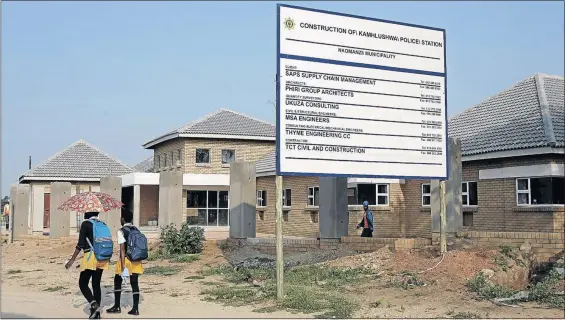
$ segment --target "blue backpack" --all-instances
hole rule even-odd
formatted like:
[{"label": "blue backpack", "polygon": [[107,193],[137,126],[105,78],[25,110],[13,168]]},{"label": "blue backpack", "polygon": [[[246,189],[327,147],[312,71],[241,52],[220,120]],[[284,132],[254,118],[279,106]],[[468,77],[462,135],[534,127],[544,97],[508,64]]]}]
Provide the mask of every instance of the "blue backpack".
[{"label": "blue backpack", "polygon": [[129,260],[133,262],[142,261],[148,259],[148,244],[147,239],[144,234],[141,233],[140,230],[135,227],[131,227],[123,227],[128,233],[126,251],[126,255]]},{"label": "blue backpack", "polygon": [[[106,261],[110,260],[113,254],[113,242],[110,230],[104,222],[97,220],[90,219],[89,221],[93,224],[93,233],[94,243],[90,243],[90,241],[87,237],[87,242],[89,243],[91,250],[91,255],[93,251],[97,261]],[[90,258],[89,254],[88,261]]]}]

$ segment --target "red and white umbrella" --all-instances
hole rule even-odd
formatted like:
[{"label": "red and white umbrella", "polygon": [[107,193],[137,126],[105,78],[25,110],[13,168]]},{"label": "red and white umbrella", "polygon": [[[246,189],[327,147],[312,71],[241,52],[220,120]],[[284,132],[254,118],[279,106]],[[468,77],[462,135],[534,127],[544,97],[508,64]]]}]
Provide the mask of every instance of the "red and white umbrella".
[{"label": "red and white umbrella", "polygon": [[79,213],[90,212],[106,212],[110,210],[122,208],[123,204],[122,202],[109,195],[104,193],[94,192],[84,192],[71,197],[59,206],[57,210],[68,211],[75,211]]}]

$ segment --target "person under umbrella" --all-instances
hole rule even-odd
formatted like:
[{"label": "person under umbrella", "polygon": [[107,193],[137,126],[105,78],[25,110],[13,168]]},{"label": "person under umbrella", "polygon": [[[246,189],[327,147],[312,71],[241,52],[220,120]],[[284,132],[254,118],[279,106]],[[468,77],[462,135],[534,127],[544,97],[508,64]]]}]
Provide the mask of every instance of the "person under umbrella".
[{"label": "person under umbrella", "polygon": [[[65,265],[66,270],[71,268],[79,253],[83,250],[84,254],[80,261],[80,266],[79,287],[81,292],[90,305],[90,314],[89,318],[100,318],[101,306],[101,280],[103,271],[108,269],[113,250],[113,244],[110,231],[106,224],[99,220],[99,211],[105,212],[114,209],[118,209],[122,207],[123,203],[106,194],[90,192],[86,192],[73,196],[58,207],[58,210],[84,212],[84,220],[80,227],[78,242],[72,256]],[[92,278],[92,292],[88,285]]]}]

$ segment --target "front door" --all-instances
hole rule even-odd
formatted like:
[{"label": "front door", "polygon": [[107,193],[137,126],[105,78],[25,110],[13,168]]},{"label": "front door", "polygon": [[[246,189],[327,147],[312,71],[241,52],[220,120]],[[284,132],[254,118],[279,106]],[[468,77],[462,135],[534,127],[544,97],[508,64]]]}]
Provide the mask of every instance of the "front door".
[{"label": "front door", "polygon": [[45,193],[44,196],[44,207],[43,226],[45,228],[49,228],[50,226],[50,193]]}]

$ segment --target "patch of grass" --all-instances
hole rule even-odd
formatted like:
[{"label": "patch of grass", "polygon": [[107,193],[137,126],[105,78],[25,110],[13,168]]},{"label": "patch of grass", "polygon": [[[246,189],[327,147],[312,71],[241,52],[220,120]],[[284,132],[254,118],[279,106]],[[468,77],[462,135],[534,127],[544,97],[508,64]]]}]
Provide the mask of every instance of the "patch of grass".
[{"label": "patch of grass", "polygon": [[543,280],[537,283],[530,288],[529,295],[528,299],[556,308],[560,308],[563,309],[565,304],[565,297],[562,295],[556,295],[555,292],[558,291],[563,290],[562,284],[560,282],[563,278],[556,270],[552,270]]},{"label": "patch of grass", "polygon": [[499,252],[504,255],[510,257],[512,256],[513,248],[507,245],[501,245],[499,249]]},{"label": "patch of grass", "polygon": [[503,271],[507,271],[509,267],[508,261],[506,257],[501,254],[498,254],[493,257],[493,262],[496,266],[500,267]]},{"label": "patch of grass", "polygon": [[181,255],[175,256],[170,259],[171,262],[180,263],[189,263],[200,260],[200,255],[198,254],[185,254]]},{"label": "patch of grass", "polygon": [[222,250],[224,250],[228,248],[228,244],[227,241],[221,241],[217,242],[217,247]]},{"label": "patch of grass", "polygon": [[424,286],[425,284],[419,277],[417,273],[405,270],[399,273],[395,278],[391,280],[390,284],[394,287],[401,288],[406,290],[412,288]]},{"label": "patch of grass", "polygon": [[57,286],[53,287],[49,287],[43,290],[43,291],[50,292],[55,292],[60,291],[65,289],[65,287],[60,286]]},{"label": "patch of grass", "polygon": [[[375,276],[367,269],[344,269],[319,266],[304,266],[291,269],[285,273],[285,296],[283,300],[275,301],[275,305],[266,310],[282,309],[295,312],[310,313],[322,313],[319,317],[328,318],[349,318],[358,307],[357,303],[347,298],[344,293],[343,286],[357,283],[370,276]],[[229,305],[234,305],[264,302],[268,300],[276,300],[276,272],[272,269],[257,268],[249,269],[235,269],[228,265],[202,270],[202,275],[208,276],[212,275],[221,276],[227,281],[233,284],[245,283],[250,279],[259,279],[265,284],[258,288],[236,285],[206,289],[202,294],[209,295],[208,300],[219,301]],[[268,312],[273,311],[264,311],[260,307],[259,311]]]},{"label": "patch of grass", "polygon": [[12,270],[8,270],[7,273],[9,275],[18,274],[23,273],[23,271],[19,269],[10,269]]},{"label": "patch of grass", "polygon": [[506,298],[510,297],[516,293],[516,291],[509,288],[498,285],[494,285],[487,282],[483,273],[479,272],[478,274],[467,282],[467,286],[471,291],[476,293],[479,299],[486,299],[488,300],[498,298]]},{"label": "patch of grass", "polygon": [[219,282],[209,281],[203,281],[201,282],[200,283],[207,286],[212,286],[223,285]]},{"label": "patch of grass", "polygon": [[451,318],[456,319],[480,319],[483,318],[479,315],[475,313],[469,312],[462,312],[454,313],[454,312],[451,314]]},{"label": "patch of grass", "polygon": [[144,270],[144,274],[147,275],[170,276],[177,274],[182,269],[178,267],[162,266],[156,266],[154,267],[150,267]]},{"label": "patch of grass", "polygon": [[191,275],[193,276],[188,276],[183,279],[187,280],[198,280],[205,279],[205,277],[200,275]]},{"label": "patch of grass", "polygon": [[154,261],[167,259],[167,256],[160,251],[161,250],[157,250],[155,251],[149,251],[148,257],[147,261]]},{"label": "patch of grass", "polygon": [[279,310],[277,306],[268,306],[259,308],[253,310],[253,312],[260,313],[271,313],[275,312]]}]

